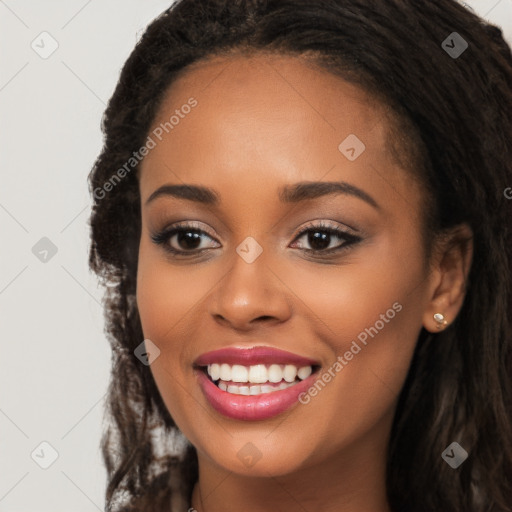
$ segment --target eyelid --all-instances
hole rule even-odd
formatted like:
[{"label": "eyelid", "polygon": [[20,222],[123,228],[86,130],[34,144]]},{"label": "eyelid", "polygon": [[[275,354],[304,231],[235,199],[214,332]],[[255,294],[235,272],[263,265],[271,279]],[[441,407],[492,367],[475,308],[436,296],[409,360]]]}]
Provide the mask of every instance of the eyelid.
[{"label": "eyelid", "polygon": [[[301,234],[305,231],[312,229],[332,229],[337,231],[341,231],[349,235],[353,234],[355,236],[362,233],[358,230],[346,224],[342,224],[327,219],[314,219],[316,220],[309,221],[304,225],[298,229],[298,233],[296,234]],[[350,229],[348,231],[345,227]]]},{"label": "eyelid", "polygon": [[205,233],[212,238],[216,238],[212,233],[209,228],[205,227],[205,225],[199,221],[179,221],[175,223],[166,228],[160,231],[169,231],[180,228],[187,228],[199,231]]}]

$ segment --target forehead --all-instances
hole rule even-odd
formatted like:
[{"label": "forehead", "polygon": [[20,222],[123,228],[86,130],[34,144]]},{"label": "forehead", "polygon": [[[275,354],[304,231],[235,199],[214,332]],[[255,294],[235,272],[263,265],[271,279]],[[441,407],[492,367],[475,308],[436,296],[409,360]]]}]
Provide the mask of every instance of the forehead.
[{"label": "forehead", "polygon": [[[273,181],[282,182],[345,178],[362,183],[375,172],[374,166],[392,166],[388,144],[388,110],[362,89],[300,58],[269,55],[217,57],[191,65],[168,89],[149,133],[156,143],[141,165],[141,197],[147,197],[155,187],[167,182],[208,183],[233,187],[234,183],[252,190]],[[192,109],[186,105],[196,103]]]}]

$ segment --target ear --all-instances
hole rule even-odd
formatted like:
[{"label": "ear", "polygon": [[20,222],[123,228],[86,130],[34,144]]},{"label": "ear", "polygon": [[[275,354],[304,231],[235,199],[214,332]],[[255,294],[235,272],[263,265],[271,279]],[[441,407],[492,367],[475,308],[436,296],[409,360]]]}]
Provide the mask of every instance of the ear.
[{"label": "ear", "polygon": [[423,325],[426,330],[435,333],[439,332],[451,324],[461,309],[466,294],[467,280],[473,257],[473,233],[468,224],[461,224],[439,236],[434,245],[431,262],[430,285],[428,291],[428,303],[423,316]]}]

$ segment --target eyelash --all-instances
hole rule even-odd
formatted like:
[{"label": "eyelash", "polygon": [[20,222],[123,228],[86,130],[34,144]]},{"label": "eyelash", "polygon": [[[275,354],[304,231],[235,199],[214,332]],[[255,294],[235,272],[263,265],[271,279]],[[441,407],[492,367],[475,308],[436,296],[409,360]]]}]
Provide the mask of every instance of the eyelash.
[{"label": "eyelash", "polygon": [[[305,228],[298,233],[294,240],[294,242],[310,232],[321,232],[341,238],[346,242],[339,246],[329,249],[318,250],[312,249],[303,249],[307,253],[321,256],[335,254],[346,250],[351,246],[362,240],[362,238],[353,234],[349,233],[320,221],[319,223],[306,226]],[[186,251],[177,250],[171,247],[167,242],[175,235],[181,233],[192,232],[206,235],[212,238],[208,233],[192,224],[181,224],[161,231],[151,236],[151,238],[155,244],[162,245],[164,249],[174,257],[184,256],[185,257],[191,257],[207,249],[198,249]]]}]

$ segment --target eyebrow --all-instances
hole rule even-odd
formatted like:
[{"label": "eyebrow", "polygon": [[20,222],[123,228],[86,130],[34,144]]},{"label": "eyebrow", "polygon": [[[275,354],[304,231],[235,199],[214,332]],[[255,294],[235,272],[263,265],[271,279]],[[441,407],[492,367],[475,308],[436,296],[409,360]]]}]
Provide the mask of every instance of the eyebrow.
[{"label": "eyebrow", "polygon": [[[290,185],[285,185],[278,190],[278,196],[281,202],[288,203],[296,203],[329,195],[343,194],[352,196],[361,199],[376,209],[380,210],[380,206],[371,196],[361,189],[355,186],[345,182],[309,182],[305,181]],[[145,204],[147,205],[159,197],[166,196],[170,196],[213,206],[217,206],[221,203],[219,194],[214,190],[207,187],[188,184],[183,185],[165,185],[157,189],[150,195]]]}]

